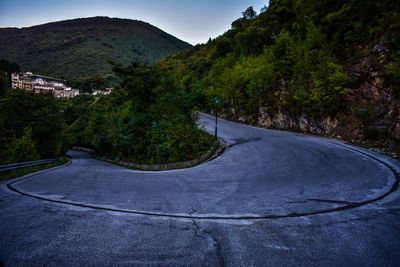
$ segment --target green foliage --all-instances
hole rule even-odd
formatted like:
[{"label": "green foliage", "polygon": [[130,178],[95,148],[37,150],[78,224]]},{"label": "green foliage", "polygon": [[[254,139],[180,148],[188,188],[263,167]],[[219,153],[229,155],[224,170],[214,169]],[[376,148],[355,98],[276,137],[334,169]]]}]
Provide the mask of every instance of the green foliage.
[{"label": "green foliage", "polygon": [[32,139],[32,128],[24,128],[22,136],[19,138],[16,137],[12,138],[10,143],[6,145],[5,150],[7,153],[8,157],[7,159],[8,163],[21,162],[31,161],[39,159],[39,155],[37,153],[36,147],[36,143]]},{"label": "green foliage", "polygon": [[6,60],[2,59],[0,59],[0,98],[5,96],[6,92],[11,86],[11,73],[20,71],[19,70],[19,66],[15,63],[11,63]]},{"label": "green foliage", "polygon": [[96,74],[89,77],[83,78],[73,78],[68,80],[67,83],[70,86],[75,89],[79,89],[80,93],[91,93],[95,90],[104,90],[108,84],[107,80],[102,76]]},{"label": "green foliage", "polygon": [[43,164],[37,165],[21,168],[5,171],[3,171],[1,176],[0,177],[0,181],[2,181],[25,175],[43,170],[51,168],[65,164],[69,161],[69,157],[64,157],[64,158],[60,160],[53,163]]},{"label": "green foliage", "polygon": [[147,23],[132,20],[102,17],[88,18],[62,21],[26,28],[0,28],[0,58],[14,61],[23,66],[23,71],[31,71],[35,73],[57,77],[72,78],[89,77],[95,74],[103,75],[112,74],[112,68],[108,62],[111,61],[126,65],[138,57],[144,63],[149,64],[154,62],[174,53],[190,48],[190,45],[174,37]]},{"label": "green foliage", "polygon": [[362,132],[364,137],[368,140],[376,140],[378,139],[380,135],[382,135],[380,131],[374,127],[368,126],[363,128],[362,127]]},{"label": "green foliage", "polygon": [[385,67],[384,71],[385,83],[386,85],[391,86],[396,90],[399,92],[400,92],[400,57],[398,60],[391,65]]},{"label": "green foliage", "polygon": [[7,75],[1,75],[1,72],[0,75],[0,98],[4,97],[8,89],[10,88],[9,79]]},{"label": "green foliage", "polygon": [[348,80],[347,75],[343,71],[341,66],[330,62],[323,63],[318,65],[316,71],[311,72],[311,77],[315,87],[311,90],[306,99],[297,98],[296,100],[300,100],[300,106],[304,106],[301,108],[306,111],[310,111],[312,115],[319,115],[322,113],[332,115],[338,112],[344,108],[343,102],[341,96],[347,93],[346,87],[345,87]]},{"label": "green foliage", "polygon": [[[399,27],[400,1],[315,0],[269,0],[269,6],[258,15],[250,8],[243,12],[243,16],[232,23],[232,28],[223,35],[204,44],[168,57],[152,66],[145,65],[174,52],[186,49],[190,46],[146,24],[127,20],[100,18],[72,20],[24,29],[1,29],[0,43],[8,49],[0,49],[0,55],[24,64],[25,68],[39,73],[72,78],[69,84],[86,92],[120,81],[111,95],[98,97],[80,96],[71,100],[57,100],[48,95],[9,90],[9,63],[0,61],[0,141],[0,160],[6,161],[9,153],[22,158],[49,157],[59,154],[65,147],[73,145],[89,146],[105,156],[141,163],[161,163],[191,159],[210,147],[213,138],[197,128],[195,109],[210,110],[214,108],[214,97],[221,98],[220,111],[231,117],[248,119],[251,123],[258,119],[260,106],[271,112],[282,111],[296,115],[304,113],[313,117],[335,116],[351,109],[346,100],[350,83],[345,71],[348,63],[357,59],[359,45],[366,47],[377,40],[389,47],[388,64],[384,69],[384,84],[400,91],[400,66],[397,52],[400,48]],[[370,124],[373,119],[370,110],[357,110],[355,114],[365,137],[374,139],[381,133]],[[135,61],[127,67],[122,67],[138,57],[142,63]],[[120,64],[109,65],[108,61],[116,61]],[[111,74],[112,67],[117,75]]]},{"label": "green foliage", "polygon": [[[313,117],[334,116],[348,109],[345,99],[351,85],[345,70],[346,63],[351,55],[355,55],[357,45],[364,45],[382,35],[395,47],[399,48],[399,42],[394,30],[390,30],[390,34],[384,31],[398,27],[398,15],[395,10],[399,10],[399,1],[385,1],[327,0],[320,1],[306,0],[271,0],[268,7],[257,16],[248,9],[243,12],[243,16],[232,23],[232,28],[219,38],[210,41],[206,44],[164,59],[158,64],[168,68],[172,74],[186,83],[189,76],[196,86],[188,86],[205,100],[197,102],[203,103],[202,110],[209,110],[213,108],[213,100],[217,95],[222,99],[221,104],[222,112],[233,118],[243,117],[252,118],[249,122],[257,121],[260,106],[272,112],[280,110],[294,115],[304,113]],[[395,88],[398,83],[398,60],[393,59],[393,64],[385,69],[385,81]]]},{"label": "green foliage", "polygon": [[257,14],[254,10],[252,6],[249,7],[243,12],[242,13],[243,18],[249,20],[254,19],[257,15]]},{"label": "green foliage", "polygon": [[175,79],[158,66],[146,66],[136,61],[127,67],[115,64],[114,69],[121,81],[111,95],[100,97],[88,110],[87,114],[78,118],[67,130],[66,134],[69,138],[69,143],[87,146],[94,148],[96,152],[107,157],[140,163],[163,163],[181,161],[192,159],[209,149],[214,139],[197,127],[197,117],[194,111],[195,103],[197,96],[191,92],[197,86],[195,80],[188,76],[183,85],[176,84]]},{"label": "green foliage", "polygon": [[90,107],[93,103],[95,99],[94,95],[81,94],[69,99],[61,99],[60,101],[62,105],[62,111],[64,114],[64,119],[66,124],[69,125],[73,124],[76,120],[85,115]]},{"label": "green foliage", "polygon": [[358,118],[361,124],[361,127],[365,127],[366,126],[370,123],[371,117],[371,111],[368,109],[356,109],[355,112],[356,117]]},{"label": "green foliage", "polygon": [[[166,163],[193,159],[208,150],[213,142],[213,137],[198,128],[197,124],[198,118],[194,110],[201,96],[199,82],[194,76],[187,76],[180,85],[175,79],[159,66],[148,66],[135,61],[127,67],[115,64],[113,69],[121,81],[111,95],[104,95],[96,98],[90,95],[80,95],[71,99],[56,99],[52,93],[38,93],[17,89],[9,89],[4,98],[0,98],[0,163],[11,163],[58,157],[73,145],[92,147],[100,154],[108,157],[141,163]],[[76,79],[92,89],[101,78],[95,76],[88,79]]]},{"label": "green foliage", "polygon": [[64,120],[58,100],[50,93],[40,93],[38,94],[18,89],[13,89],[8,91],[5,97],[0,100],[0,162],[5,163],[10,163],[18,161],[22,161],[31,160],[39,158],[52,158],[60,156],[64,150],[61,136],[64,124]]},{"label": "green foliage", "polygon": [[363,135],[367,140],[376,140],[380,137],[382,136],[386,136],[385,132],[380,131],[371,125],[374,119],[371,110],[367,108],[365,109],[361,109],[357,108],[353,111],[355,115],[359,121],[360,128]]}]

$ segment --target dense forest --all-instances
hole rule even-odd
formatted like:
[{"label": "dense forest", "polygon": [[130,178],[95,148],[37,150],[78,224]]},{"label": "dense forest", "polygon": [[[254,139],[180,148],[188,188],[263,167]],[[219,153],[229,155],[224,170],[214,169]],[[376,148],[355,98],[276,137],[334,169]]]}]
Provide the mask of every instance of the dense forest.
[{"label": "dense forest", "polygon": [[172,77],[162,68],[154,66],[147,66],[135,61],[127,67],[120,65],[114,65],[114,70],[121,80],[120,84],[116,87],[111,95],[105,95],[98,97],[83,94],[70,99],[56,99],[51,92],[45,93],[37,93],[20,89],[11,89],[9,82],[9,73],[18,69],[18,65],[2,60],[0,68],[0,83],[1,87],[0,104],[0,164],[4,164],[63,156],[66,151],[74,145],[79,145],[92,148],[101,156],[139,163],[165,163],[189,160],[197,157],[209,149],[214,141],[212,136],[198,128],[194,102],[192,95],[176,83]]},{"label": "dense forest", "polygon": [[191,45],[176,38],[149,24],[144,22],[133,20],[103,17],[93,17],[56,22],[25,28],[0,28],[0,58],[15,62],[21,66],[22,71],[30,71],[34,73],[61,78],[82,78],[94,75],[99,75],[112,78],[113,74],[109,61],[117,62],[124,65],[128,65],[133,60],[139,59],[142,63],[149,64],[161,59],[168,55],[190,48]]},{"label": "dense forest", "polygon": [[345,138],[349,140],[382,140],[386,146],[397,147],[400,136],[399,118],[400,60],[400,2],[387,0],[380,1],[358,0],[324,0],[320,1],[300,0],[271,0],[268,7],[264,7],[259,14],[250,7],[242,13],[242,17],[234,21],[231,29],[221,36],[204,44],[168,57],[159,63],[168,69],[189,90],[201,99],[205,111],[212,111],[212,99],[217,96],[222,99],[222,117],[271,128],[287,129]]}]

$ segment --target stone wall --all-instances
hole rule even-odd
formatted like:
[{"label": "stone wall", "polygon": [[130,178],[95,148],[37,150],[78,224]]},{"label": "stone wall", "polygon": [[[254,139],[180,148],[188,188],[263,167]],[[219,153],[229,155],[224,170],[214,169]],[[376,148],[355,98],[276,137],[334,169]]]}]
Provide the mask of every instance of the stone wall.
[{"label": "stone wall", "polygon": [[[104,160],[111,163],[115,163],[119,165],[142,170],[153,170],[158,171],[174,169],[179,169],[192,167],[211,159],[219,154],[226,146],[225,142],[219,138],[213,145],[209,151],[197,158],[189,161],[183,162],[172,163],[164,164],[141,164],[119,161],[114,161],[110,159],[106,159]],[[94,155],[94,150],[88,148],[75,146],[71,149],[89,153]]]},{"label": "stone wall", "polygon": [[[133,168],[143,170],[153,170],[158,171],[174,169],[179,169],[192,167],[197,165],[210,159],[214,156],[218,154],[225,146],[224,142],[221,140],[217,140],[213,145],[209,151],[197,158],[189,161],[183,162],[172,163],[164,164],[139,164],[119,161],[118,164],[124,166],[131,168]],[[114,162],[110,160],[106,161],[112,162]]]}]

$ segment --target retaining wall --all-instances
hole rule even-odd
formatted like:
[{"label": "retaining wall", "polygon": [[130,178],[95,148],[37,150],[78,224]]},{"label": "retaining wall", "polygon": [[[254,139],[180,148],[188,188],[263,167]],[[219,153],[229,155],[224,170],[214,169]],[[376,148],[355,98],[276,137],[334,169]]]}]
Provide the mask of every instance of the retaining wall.
[{"label": "retaining wall", "polygon": [[[176,169],[186,168],[194,166],[206,161],[211,158],[218,153],[225,147],[225,143],[220,139],[215,141],[213,145],[209,151],[197,158],[189,161],[183,162],[172,163],[164,164],[142,164],[132,163],[120,161],[117,162],[109,159],[105,159],[105,161],[118,164],[122,166],[144,170],[154,170],[159,171],[163,170]],[[72,149],[90,153],[95,153],[92,149],[82,147],[78,147],[74,146]]]}]

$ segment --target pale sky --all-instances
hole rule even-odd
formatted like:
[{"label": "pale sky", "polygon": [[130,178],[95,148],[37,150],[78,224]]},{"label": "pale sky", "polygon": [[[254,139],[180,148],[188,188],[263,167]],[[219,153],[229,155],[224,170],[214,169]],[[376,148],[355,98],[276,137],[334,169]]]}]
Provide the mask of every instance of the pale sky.
[{"label": "pale sky", "polygon": [[0,27],[26,27],[55,21],[78,18],[98,16],[103,16],[124,18],[140,20],[151,24],[181,39],[194,45],[198,43],[206,43],[210,37],[215,38],[230,29],[231,22],[240,17],[242,12],[249,6],[253,6],[254,10],[258,12],[263,6],[268,4],[268,0],[159,0],[64,0],[0,0]]}]

